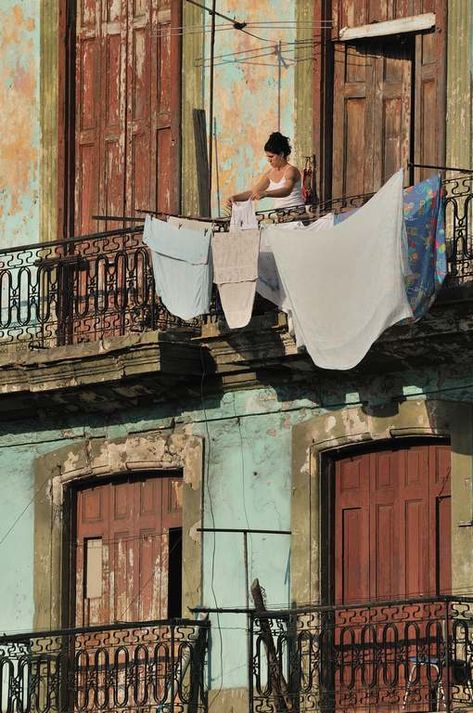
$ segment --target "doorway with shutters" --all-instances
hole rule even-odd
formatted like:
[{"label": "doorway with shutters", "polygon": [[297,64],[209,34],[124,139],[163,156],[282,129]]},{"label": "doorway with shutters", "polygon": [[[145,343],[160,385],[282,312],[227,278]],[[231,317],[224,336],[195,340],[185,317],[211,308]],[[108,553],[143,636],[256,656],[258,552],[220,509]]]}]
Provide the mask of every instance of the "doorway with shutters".
[{"label": "doorway with shutters", "polygon": [[177,618],[181,616],[182,568],[182,476],[174,472],[169,474],[113,479],[99,485],[85,484],[75,492],[73,512],[75,523],[72,539],[74,567],[72,574],[73,608],[73,626],[85,627],[128,621],[144,621]]},{"label": "doorway with shutters", "polygon": [[[315,0],[315,15],[332,27],[322,43],[322,61],[316,71],[316,86],[322,86],[321,101],[318,92],[314,92],[316,129],[320,138],[321,194],[336,198],[374,192],[399,168],[405,169],[405,185],[424,180],[432,173],[429,169],[409,167],[409,162],[417,164],[441,165],[445,163],[446,59],[446,3],[442,0],[402,0],[395,2],[380,0]],[[434,24],[429,31],[403,32],[399,21],[428,13]],[[345,40],[342,31],[347,28],[359,33],[357,39]],[[386,23],[384,29],[377,32],[374,28],[381,23]]]},{"label": "doorway with shutters", "polygon": [[334,523],[332,600],[335,604],[348,605],[359,602],[405,599],[419,597],[430,597],[451,593],[451,558],[450,445],[435,443],[419,443],[406,446],[390,447],[338,458],[334,462],[334,474],[333,511]]},{"label": "doorway with shutters", "polygon": [[65,0],[68,18],[66,57],[67,71],[67,115],[65,121],[66,160],[65,199],[65,234],[83,235],[116,227],[118,222],[94,222],[92,215],[133,216],[139,210],[171,212],[178,210],[179,196],[180,84],[180,36],[170,28],[180,26],[181,3],[177,0]]},{"label": "doorway with shutters", "polygon": [[396,710],[437,711],[442,678],[441,665],[447,631],[438,619],[442,611],[438,597],[451,594],[451,453],[449,444],[436,440],[382,444],[371,450],[361,449],[335,456],[326,475],[329,495],[324,526],[330,544],[326,554],[326,572],[330,573],[325,592],[326,602],[334,605],[333,640],[336,653],[342,663],[333,670],[333,691],[341,710],[348,691],[353,697],[353,709],[359,711],[375,710],[378,706],[390,704]]}]

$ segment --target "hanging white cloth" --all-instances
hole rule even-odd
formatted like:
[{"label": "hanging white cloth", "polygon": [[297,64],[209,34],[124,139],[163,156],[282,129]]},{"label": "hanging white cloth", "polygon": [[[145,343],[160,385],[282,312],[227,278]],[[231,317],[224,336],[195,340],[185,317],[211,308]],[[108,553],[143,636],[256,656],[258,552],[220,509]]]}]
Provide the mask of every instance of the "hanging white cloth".
[{"label": "hanging white cloth", "polygon": [[228,326],[232,328],[240,328],[246,326],[251,318],[256,288],[257,270],[260,239],[260,229],[234,229],[228,233],[214,233],[212,239],[212,252],[214,272],[214,281],[218,286],[222,306]]},{"label": "hanging white cloth", "polygon": [[151,250],[154,277],[157,291],[163,303],[170,313],[184,320],[189,320],[209,312],[212,286],[212,268],[210,256],[211,228],[210,224],[171,218],[167,223],[147,215],[145,221],[143,241]]},{"label": "hanging white cloth", "polygon": [[403,172],[399,171],[361,208],[351,217],[332,228],[315,231],[308,229],[298,232],[284,230],[282,226],[267,229],[267,234],[284,290],[296,323],[296,330],[316,365],[329,369],[351,369],[361,361],[373,343],[386,328],[413,315],[406,296],[402,267],[403,211]]},{"label": "hanging white cloth", "polygon": [[254,203],[250,198],[249,200],[238,202],[232,202],[232,212],[230,222],[230,232],[235,229],[258,229],[258,221],[255,212]]},{"label": "hanging white cloth", "polygon": [[313,223],[306,226],[300,221],[279,224],[272,226],[263,225],[261,232],[261,241],[259,258],[258,263],[258,277],[256,289],[261,296],[277,305],[283,311],[288,313],[290,308],[277,268],[269,238],[268,230],[271,229],[287,231],[296,231],[293,237],[296,241],[301,231],[310,231],[311,234],[323,229],[333,227],[334,221],[334,213],[329,213]]}]

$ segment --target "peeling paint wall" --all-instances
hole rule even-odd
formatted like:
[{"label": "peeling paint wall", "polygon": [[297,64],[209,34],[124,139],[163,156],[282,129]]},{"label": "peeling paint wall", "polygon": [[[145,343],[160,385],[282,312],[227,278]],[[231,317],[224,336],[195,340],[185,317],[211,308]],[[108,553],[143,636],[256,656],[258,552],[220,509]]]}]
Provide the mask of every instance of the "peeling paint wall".
[{"label": "peeling paint wall", "polygon": [[[213,210],[216,215],[218,210],[217,191],[220,187],[220,206],[230,194],[249,188],[267,166],[263,147],[270,133],[278,129],[278,117],[281,132],[294,139],[294,121],[295,31],[296,3],[289,3],[284,0],[260,0],[256,3],[250,1],[222,0],[218,5],[218,11],[232,18],[250,23],[245,29],[256,37],[232,28],[225,20],[218,18],[215,46],[214,109],[216,136],[214,147]],[[208,110],[210,40],[209,21],[207,17],[203,68],[206,99],[205,105]],[[271,204],[260,202],[259,207]],[[278,55],[279,43],[281,51]]]},{"label": "peeling paint wall", "polygon": [[40,3],[36,0],[2,0],[0,7],[0,66],[2,70],[0,87],[0,248],[37,241],[39,226],[39,163],[40,141],[39,86]]},{"label": "peeling paint wall", "polygon": [[[0,500],[0,563],[2,574],[0,581],[0,631],[33,628],[34,600],[32,575],[35,553],[34,528],[49,532],[51,521],[34,522],[35,501],[45,493],[35,493],[34,470],[37,458],[70,444],[80,444],[91,437],[98,449],[102,438],[123,438],[161,430],[168,437],[171,429],[202,438],[206,460],[203,471],[204,516],[201,523],[196,522],[191,537],[198,537],[196,527],[291,530],[292,448],[293,427],[318,415],[325,415],[328,434],[341,409],[348,406],[368,408],[384,403],[392,410],[401,399],[427,396],[473,403],[473,387],[468,372],[450,369],[448,373],[436,371],[390,375],[368,381],[348,375],[337,384],[326,380],[319,386],[276,385],[253,390],[228,393],[216,398],[204,398],[205,411],[200,401],[135,410],[113,417],[85,417],[81,420],[63,415],[60,421],[44,421],[40,430],[35,422],[2,425],[0,431],[0,479],[3,496]],[[245,607],[247,603],[242,534],[206,533],[203,545],[203,605],[210,607]],[[268,607],[290,605],[291,567],[290,560],[291,538],[284,535],[251,534],[248,539],[248,582],[258,577],[267,594]],[[222,614],[212,617],[213,635],[212,639],[211,686],[238,689],[247,686],[247,648],[246,619],[244,615]],[[345,417],[348,430],[357,429],[357,421],[351,422],[348,411]],[[471,534],[469,530],[461,533],[468,540],[471,551]],[[49,576],[42,585],[44,593],[50,588]],[[300,517],[309,517],[308,504]]]}]

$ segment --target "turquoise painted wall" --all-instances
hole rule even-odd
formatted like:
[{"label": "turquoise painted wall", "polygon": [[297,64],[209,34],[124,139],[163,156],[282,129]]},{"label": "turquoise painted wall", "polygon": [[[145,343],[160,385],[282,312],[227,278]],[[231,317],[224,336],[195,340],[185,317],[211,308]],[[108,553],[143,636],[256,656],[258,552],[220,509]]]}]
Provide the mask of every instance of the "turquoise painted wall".
[{"label": "turquoise painted wall", "polygon": [[39,163],[40,141],[39,90],[40,0],[3,0],[0,4],[0,66],[2,70],[0,84],[0,248],[39,241]]},{"label": "turquoise painted wall", "polygon": [[[245,29],[253,36],[232,28],[230,23],[218,17],[215,47],[214,109],[217,151],[213,181],[213,214],[218,214],[218,202],[217,189],[220,188],[220,205],[230,195],[250,187],[267,167],[263,147],[270,133],[279,129],[292,138],[294,134],[294,72],[295,4],[281,0],[260,0],[256,3],[250,1],[222,0],[218,4],[218,12],[248,24]],[[208,110],[210,40],[209,18],[207,14],[203,65],[205,106]],[[262,209],[272,204],[266,199],[257,205]],[[278,55],[279,43],[281,51]]]},{"label": "turquoise painted wall", "polygon": [[[366,402],[377,404],[426,393],[434,398],[473,401],[473,378],[466,372],[450,370],[448,375],[441,372],[415,373],[378,378],[361,387],[353,376],[343,374],[333,382],[326,380],[315,387],[279,387],[224,394],[221,398],[204,398],[204,410],[200,400],[181,409],[175,405],[126,413],[126,418],[115,417],[80,420],[61,418],[39,425],[36,421],[2,425],[0,431],[0,603],[0,631],[29,630],[33,624],[33,593],[32,589],[34,508],[33,473],[35,459],[40,455],[88,436],[118,437],[148,429],[169,428],[171,417],[188,431],[203,436],[206,442],[205,501],[204,526],[270,529],[290,529],[291,447],[292,427],[318,413],[330,413],[345,405]],[[211,607],[245,607],[246,601],[242,539],[240,535],[206,534],[204,544],[204,591],[202,604]],[[213,688],[247,686],[247,644],[245,615],[221,615],[212,617],[211,684]],[[289,604],[290,566],[289,537],[253,535],[249,539],[249,582],[257,576],[266,590],[268,606],[283,606]]]}]

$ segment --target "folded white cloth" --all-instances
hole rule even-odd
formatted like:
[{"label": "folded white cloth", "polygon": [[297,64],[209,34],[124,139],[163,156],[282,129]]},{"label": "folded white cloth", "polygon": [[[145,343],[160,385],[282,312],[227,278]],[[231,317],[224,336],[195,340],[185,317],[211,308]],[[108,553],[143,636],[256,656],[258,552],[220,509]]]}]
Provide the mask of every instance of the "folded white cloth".
[{"label": "folded white cloth", "polygon": [[240,328],[246,326],[251,318],[256,288],[257,270],[260,239],[260,230],[235,229],[229,233],[214,233],[212,239],[212,251],[214,274],[214,281],[218,286],[222,306],[229,328]]},{"label": "folded white cloth", "polygon": [[171,218],[168,222],[155,219],[148,215],[145,221],[143,241],[151,250],[154,277],[157,291],[163,303],[170,313],[184,320],[189,320],[209,312],[212,286],[212,266],[210,256],[211,233],[210,224]]},{"label": "folded white cloth", "polygon": [[343,222],[329,229],[295,231],[269,227],[267,234],[289,307],[295,318],[296,330],[316,365],[329,369],[351,369],[361,361],[373,343],[386,328],[413,315],[405,293],[402,265],[403,211],[403,174],[400,170],[364,206]]}]

